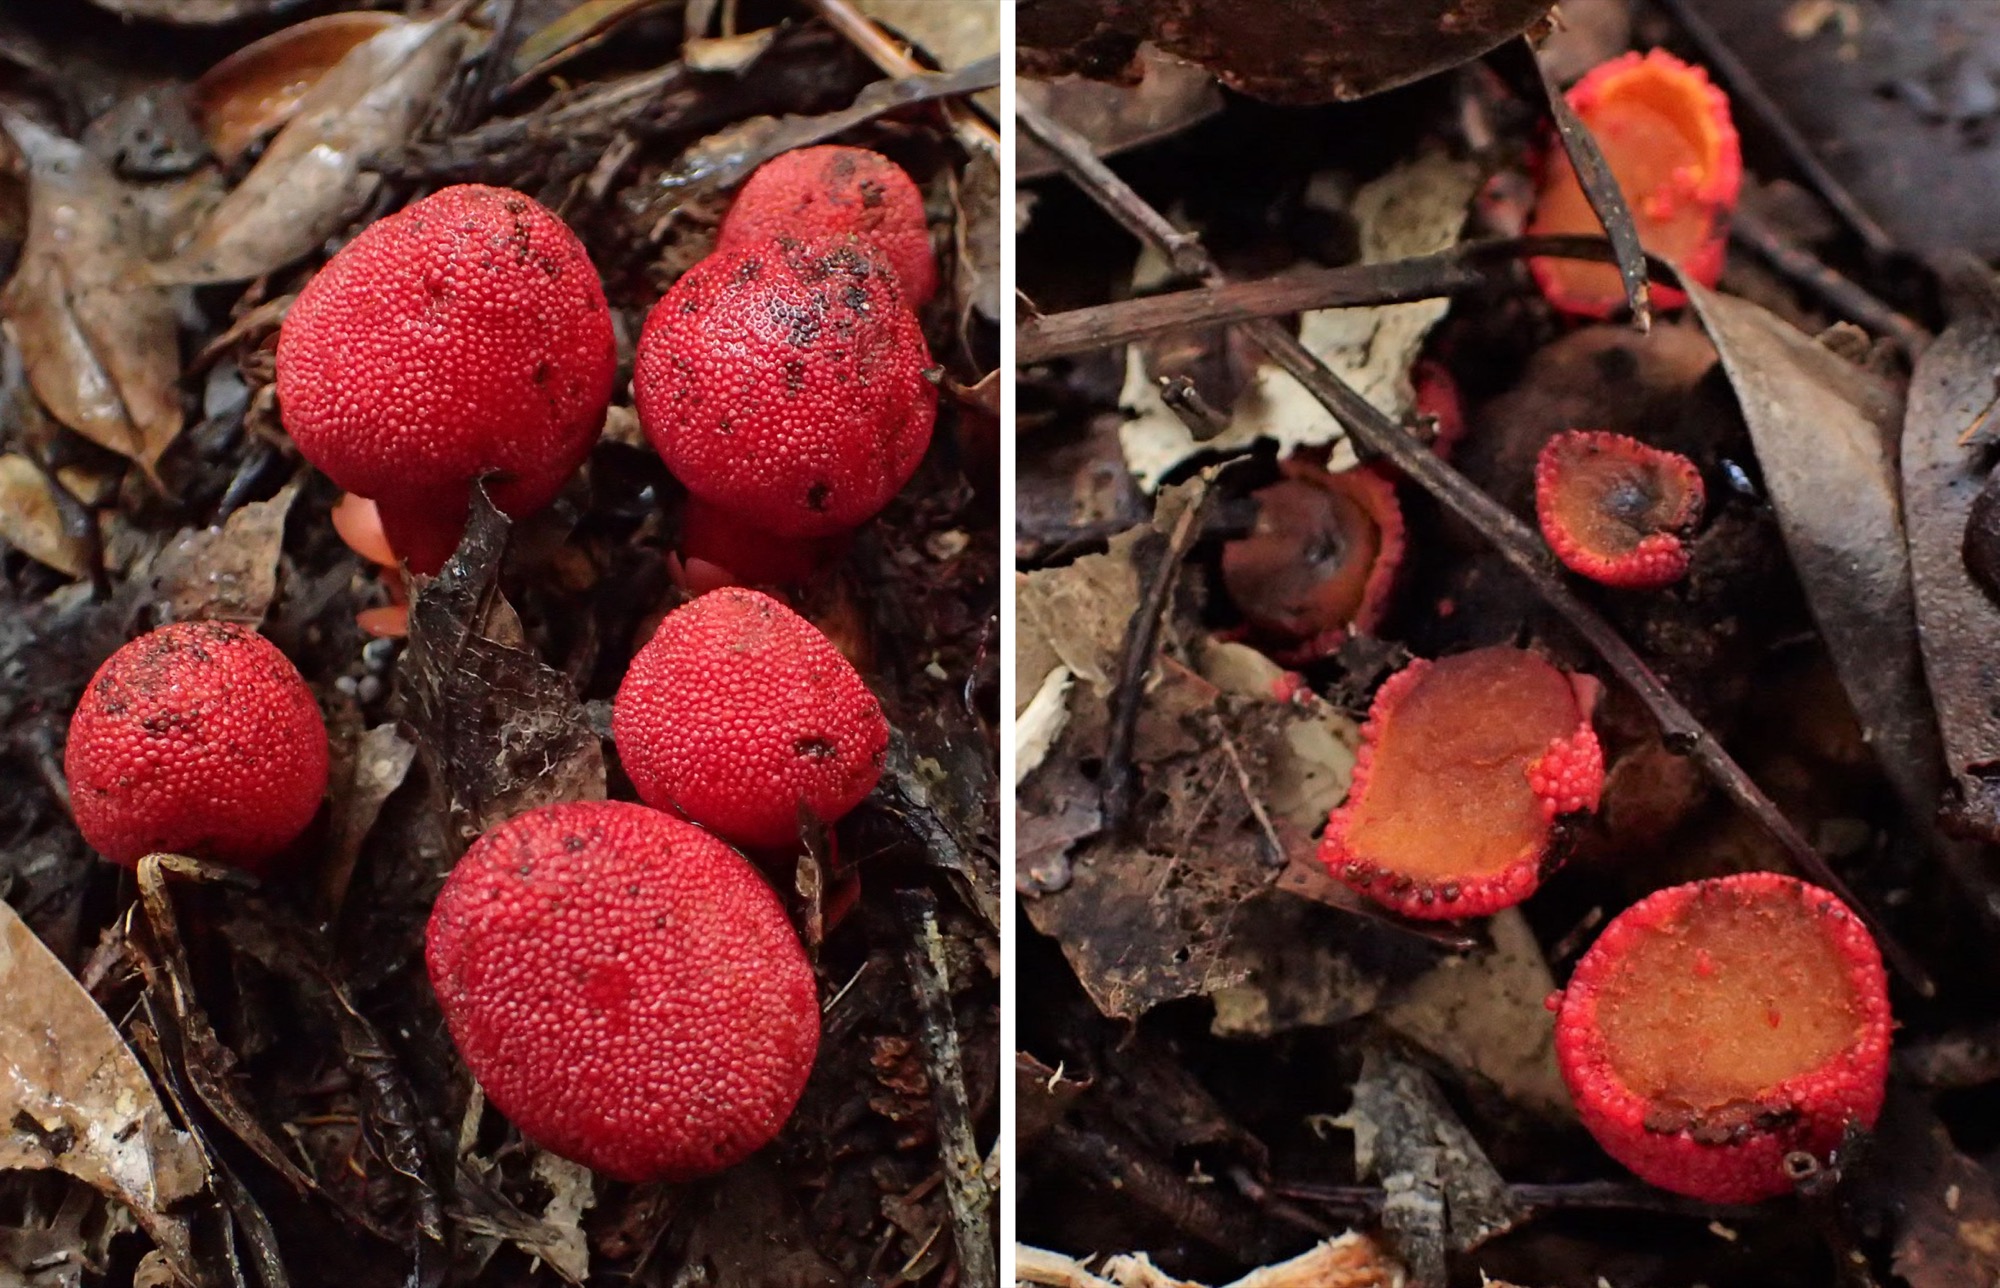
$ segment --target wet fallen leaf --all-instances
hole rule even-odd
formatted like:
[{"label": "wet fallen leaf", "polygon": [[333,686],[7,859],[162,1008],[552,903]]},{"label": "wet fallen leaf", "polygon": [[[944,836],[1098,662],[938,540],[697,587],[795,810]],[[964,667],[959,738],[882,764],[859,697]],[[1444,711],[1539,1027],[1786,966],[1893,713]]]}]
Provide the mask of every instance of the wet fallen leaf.
[{"label": "wet fallen leaf", "polygon": [[1966,1288],[1970,1285],[2000,1283],[2000,1184],[1991,1170],[1959,1150],[1932,1107],[1913,1091],[1892,1086],[1874,1133],[1875,1146],[1855,1188],[1854,1202],[1893,1231],[1892,1269],[1909,1288]]},{"label": "wet fallen leaf", "polygon": [[16,453],[0,456],[0,538],[40,562],[77,579],[88,573],[90,558],[88,542],[66,528],[54,489],[46,475],[29,459]]},{"label": "wet fallen leaf", "polygon": [[1172,53],[1205,65],[1237,90],[1278,103],[1321,103],[1365,97],[1466,62],[1528,29],[1552,7],[1546,0],[1341,0],[1337,3],[1301,5],[1292,0],[1166,0],[1141,6],[1109,0],[1023,0],[1017,21],[1018,41],[1033,51],[1033,67],[1041,71],[1083,70],[1098,74],[1121,70],[1140,40],[1150,39]]},{"label": "wet fallen leaf", "polygon": [[1690,284],[1688,291],[1736,393],[1781,531],[1816,622],[1877,759],[1914,817],[1927,820],[1935,809],[1942,780],[1942,757],[1924,683],[1894,446],[1901,431],[1904,407],[1896,391],[1757,305]]},{"label": "wet fallen leaf", "polygon": [[1993,640],[2000,639],[2000,608],[1969,577],[1961,550],[1968,514],[1988,476],[1980,468],[1982,452],[1961,439],[1994,397],[1994,372],[2000,369],[2000,325],[1976,315],[1950,326],[1921,356],[1912,377],[1902,438],[1902,486],[1923,662],[1963,822],[1989,837],[2000,838],[2000,689],[1987,658]]},{"label": "wet fallen leaf", "polygon": [[[1148,45],[1138,53],[1144,74],[1134,85],[1113,84],[1072,76],[1050,81],[1020,79],[1015,92],[1086,137],[1098,155],[1108,156],[1173,135],[1221,111],[1225,100],[1213,76],[1198,66],[1164,54]],[[1023,182],[1057,173],[1056,162],[1039,145],[1024,137],[1018,142],[1017,178]]]},{"label": "wet fallen leaf", "polygon": [[175,1127],[138,1060],[98,1005],[8,905],[0,902],[0,994],[10,999],[0,1014],[0,1170],[57,1168],[127,1205],[183,1280],[196,1282],[188,1225],[169,1209],[202,1190],[206,1171],[191,1139]]},{"label": "wet fallen leaf", "polygon": [[[1298,447],[1337,443],[1330,468],[1345,468],[1356,460],[1338,421],[1296,381],[1269,363],[1262,364],[1231,410],[1229,427],[1217,436],[1198,442],[1181,416],[1168,406],[1132,345],[1121,402],[1135,413],[1120,430],[1120,442],[1133,477],[1148,491],[1198,453],[1238,451],[1263,438],[1275,442],[1282,457]],[[1407,417],[1415,403],[1409,372],[1428,333],[1450,308],[1450,300],[1437,299],[1382,306],[1315,310],[1301,316],[1300,341],[1377,408],[1393,418]],[[1400,166],[1363,187],[1352,202],[1360,229],[1362,262],[1383,262],[1445,250],[1458,241],[1479,176],[1476,167],[1434,150]]]},{"label": "wet fallen leaf", "polygon": [[465,29],[452,20],[391,26],[357,45],[305,93],[293,115],[243,181],[214,209],[186,245],[170,260],[153,268],[157,282],[204,283],[249,279],[275,270],[309,254],[342,229],[375,191],[381,179],[363,168],[402,146],[457,63]]},{"label": "wet fallen leaf", "polygon": [[329,14],[297,23],[250,43],[213,66],[192,87],[190,100],[214,153],[226,165],[232,164],[257,140],[292,118],[314,85],[358,45],[386,29],[407,23],[401,15],[380,11],[355,11]]},{"label": "wet fallen leaf", "polygon": [[276,594],[279,563],[286,520],[300,485],[292,482],[270,500],[248,504],[237,510],[220,526],[186,531],[164,550],[151,566],[154,584],[173,621],[208,619],[256,625],[261,623]]},{"label": "wet fallen leaf", "polygon": [[30,164],[29,230],[20,261],[0,300],[34,393],[57,419],[86,438],[138,463],[149,475],[183,426],[178,339],[173,307],[167,293],[142,281],[143,220],[131,190],[78,144],[9,111],[0,120]]},{"label": "wet fallen leaf", "polygon": [[1385,1191],[1381,1222],[1417,1285],[1443,1285],[1446,1253],[1467,1251],[1519,1224],[1528,1215],[1427,1073],[1385,1047],[1372,1046],[1365,1051],[1352,1105],[1342,1123],[1353,1131],[1356,1170],[1377,1179]]},{"label": "wet fallen leaf", "polygon": [[541,804],[606,797],[605,768],[601,742],[586,718],[572,683],[526,648],[521,623],[496,583],[511,524],[476,488],[465,538],[442,572],[416,590],[411,608],[409,643],[397,666],[411,724],[431,782],[445,794],[463,845],[497,822]]}]

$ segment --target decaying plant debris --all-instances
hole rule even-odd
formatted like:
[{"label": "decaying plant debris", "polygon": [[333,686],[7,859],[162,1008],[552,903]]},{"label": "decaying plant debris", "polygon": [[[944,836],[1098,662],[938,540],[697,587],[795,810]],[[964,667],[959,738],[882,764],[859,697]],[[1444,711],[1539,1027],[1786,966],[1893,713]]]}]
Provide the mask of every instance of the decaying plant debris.
[{"label": "decaying plant debris", "polygon": [[[1727,25],[1788,22],[1789,63],[1736,47],[1700,19],[1727,5],[1565,3],[1562,29],[1359,104],[1322,108],[1149,104],[1180,130],[1134,148],[1057,81],[1022,100],[1021,125],[1051,166],[1023,199],[1019,452],[1020,902],[1021,1279],[1042,1284],[1286,1282],[1287,1268],[1360,1236],[1408,1283],[1586,1285],[1994,1282],[1996,937],[1987,571],[1999,542],[1976,504],[1992,469],[1992,285],[1985,268],[1914,235],[1910,194],[1844,187],[1861,137],[1788,117],[1812,81],[1766,79],[1879,33],[1812,27],[1801,6],[1743,6]],[[1650,890],[1702,876],[1762,867],[1844,889],[1872,923],[1894,975],[1898,1054],[1886,1112],[1789,1198],[1740,1210],[1698,1204],[1638,1184],[1581,1133],[1555,1070],[1546,1000],[1610,916]],[[1314,862],[1315,834],[1345,792],[1369,695],[1408,657],[1527,643],[1607,684],[1596,722],[1609,765],[1602,808],[1534,898],[1485,922],[1408,924],[1358,902]],[[1720,288],[1650,318],[1643,283],[1683,287],[1672,266],[1640,257],[1614,203],[1595,200],[1610,239],[1522,240],[1533,151],[1560,139],[1591,186],[1587,142],[1549,117],[1548,88],[1623,50],[1664,44],[1706,66],[1735,98],[1753,178]],[[1379,631],[1274,642],[1229,601],[1220,550],[1257,520],[1255,496],[1295,449],[1338,469],[1363,461],[1397,478],[1408,546],[1393,607]],[[1533,458],[1549,435],[1572,427],[1625,433],[1697,461],[1711,496],[1687,580],[1663,591],[1608,591],[1562,573],[1534,529]],[[1520,263],[1546,253],[1620,263],[1637,324],[1558,325]],[[1910,27],[1894,36],[1910,93],[1984,57]],[[1100,59],[1036,68],[1137,72],[1116,7],[1097,6]],[[1459,397],[1441,406],[1411,377],[1418,356],[1449,371]],[[1912,108],[1894,122],[1902,146],[1921,146],[1927,119]],[[1255,92],[1215,50],[1183,50]],[[1937,226],[1978,184],[1943,199]]]},{"label": "decaying plant debris", "polygon": [[[995,20],[939,24],[873,4],[506,0],[382,8],[244,0],[64,0],[0,10],[0,311],[6,319],[0,445],[0,1262],[5,1283],[416,1284],[620,1281],[691,1285],[992,1284],[997,1114],[997,461],[992,415],[999,198],[993,136],[969,98],[997,81]],[[514,525],[481,501],[457,558],[413,589],[407,639],[370,637],[356,617],[388,604],[393,578],[344,546],[328,519],[338,494],[290,448],[272,394],[272,351],[285,309],[322,260],[368,222],[448,182],[476,179],[529,191],[574,226],[606,281],[626,370],[645,309],[708,245],[734,185],[778,150],[833,138],[888,151],[917,177],[938,228],[946,285],[923,319],[947,394],[933,453],[910,487],[798,605],[858,660],[897,731],[882,790],[772,880],[785,895],[821,975],[823,1054],[793,1124],[771,1149],[712,1182],[616,1185],[530,1146],[484,1105],[447,1040],[420,962],[424,920],[443,876],[480,827],[539,802],[630,794],[606,736],[609,700],[636,644],[679,596],[668,571],[682,493],[638,434],[622,376],[604,441],[553,511]],[[61,763],[66,714],[97,663],[139,630],[188,617],[257,624],[297,662],[325,708],[334,758],[329,804],[283,871],[261,883],[169,855],[125,873],[87,852],[69,819]]]}]

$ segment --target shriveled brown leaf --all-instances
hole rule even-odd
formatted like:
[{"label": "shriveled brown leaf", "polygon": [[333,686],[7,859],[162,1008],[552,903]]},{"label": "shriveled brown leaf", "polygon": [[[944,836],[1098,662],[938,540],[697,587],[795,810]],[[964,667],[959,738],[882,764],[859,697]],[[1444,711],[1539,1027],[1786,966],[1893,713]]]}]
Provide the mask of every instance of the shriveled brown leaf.
[{"label": "shriveled brown leaf", "polygon": [[205,1167],[192,1139],[175,1128],[138,1059],[87,992],[6,903],[0,901],[0,994],[9,1000],[0,1009],[0,1170],[57,1168],[127,1205],[174,1269],[188,1282],[196,1282],[188,1226],[172,1207],[199,1192],[206,1182]]},{"label": "shriveled brown leaf", "polygon": [[438,577],[425,581],[413,595],[408,646],[398,666],[410,720],[431,781],[445,794],[463,844],[499,821],[538,805],[605,797],[605,767],[600,740],[587,721],[569,678],[543,663],[525,644],[521,623],[496,581],[511,524],[476,488],[466,536]]},{"label": "shriveled brown leaf", "polygon": [[249,279],[275,270],[309,254],[344,227],[374,193],[381,180],[363,167],[398,149],[422,119],[456,64],[465,32],[456,21],[437,20],[389,27],[353,48],[302,97],[290,122],[280,131],[243,182],[220,203],[172,260],[154,267],[155,280],[167,283],[207,283]]},{"label": "shriveled brown leaf", "polygon": [[381,724],[362,733],[343,757],[331,790],[332,802],[326,860],[321,885],[323,907],[330,913],[338,913],[363,846],[384,805],[404,781],[417,752],[414,745],[402,737],[395,724]]},{"label": "shriveled brown leaf", "polygon": [[80,145],[9,111],[0,120],[30,164],[29,228],[20,261],[0,300],[35,395],[59,421],[94,442],[137,462],[150,475],[183,426],[178,338],[173,307],[167,293],[143,279],[144,220],[132,192]]},{"label": "shriveled brown leaf", "polygon": [[364,10],[327,14],[291,25],[243,47],[212,67],[192,86],[190,100],[213,151],[225,165],[233,163],[257,140],[290,120],[313,87],[358,45],[390,27],[404,25],[408,19],[391,12]]},{"label": "shriveled brown leaf", "polygon": [[2000,608],[1969,577],[1961,550],[1968,514],[1986,479],[1979,448],[1961,440],[1994,396],[1993,372],[2000,369],[2000,325],[1982,315],[1956,322],[1925,350],[1913,373],[1902,437],[1902,483],[1917,615],[1930,694],[1964,823],[1991,836],[2000,837],[2000,684],[1987,659],[1994,640],[2000,640]]},{"label": "shriveled brown leaf", "polygon": [[997,158],[984,152],[973,155],[957,192],[960,216],[955,225],[957,248],[956,262],[960,298],[987,320],[998,321],[1002,286],[1000,252],[1008,203],[1003,202]]},{"label": "shriveled brown leaf", "polygon": [[1688,291],[1735,390],[1784,539],[1815,620],[1870,744],[1888,777],[1916,818],[1931,816],[1942,780],[1942,757],[1924,683],[1895,452],[1904,414],[1897,390],[1831,352],[1760,306],[1690,284]]},{"label": "shriveled brown leaf", "polygon": [[35,559],[75,579],[88,573],[90,557],[88,542],[70,530],[64,522],[53,486],[41,469],[24,456],[11,453],[0,457],[0,538]]},{"label": "shriveled brown leaf", "polygon": [[220,526],[184,532],[153,563],[153,579],[162,603],[176,621],[203,619],[237,622],[252,625],[261,623],[275,596],[286,519],[300,486],[294,481],[269,500],[242,506]]}]

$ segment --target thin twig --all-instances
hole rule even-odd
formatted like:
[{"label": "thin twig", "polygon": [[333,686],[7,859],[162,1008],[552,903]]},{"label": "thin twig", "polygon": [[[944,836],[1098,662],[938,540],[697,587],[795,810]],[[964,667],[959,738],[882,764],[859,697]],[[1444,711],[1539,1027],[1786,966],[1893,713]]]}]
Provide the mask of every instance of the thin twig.
[{"label": "thin twig", "polygon": [[[928,70],[915,62],[906,49],[894,42],[876,23],[847,0],[810,0],[811,5],[829,25],[855,45],[857,49],[887,75],[898,78]],[[997,151],[1000,140],[996,130],[963,102],[945,102],[941,106],[962,146],[972,153]]]},{"label": "thin twig", "polygon": [[[1511,1199],[1534,1216],[1581,1211],[1640,1211],[1685,1217],[1694,1220],[1736,1222],[1797,1216],[1780,1205],[1744,1206],[1715,1205],[1681,1197],[1643,1184],[1619,1181],[1589,1181],[1568,1183],[1516,1183],[1506,1186]],[[1270,1185],[1272,1195],[1317,1204],[1349,1222],[1362,1223],[1377,1220],[1386,1194],[1379,1186],[1287,1182]]]},{"label": "thin twig", "polygon": [[[1485,285],[1496,267],[1530,257],[1570,258],[1615,264],[1615,253],[1608,239],[1596,235],[1541,234],[1462,242],[1442,252],[1393,261],[1298,271],[1251,281],[1202,286],[1024,319],[1017,329],[1017,365],[1028,365],[1072,353],[1112,347],[1158,335],[1327,308],[1377,306],[1453,296]],[[1670,263],[1648,256],[1648,276],[1670,285],[1677,283]]]},{"label": "thin twig", "polygon": [[1796,286],[1817,298],[1851,321],[1895,341],[1912,358],[1920,354],[1933,338],[1929,332],[1802,248],[1794,244],[1754,212],[1740,207],[1733,215],[1731,237],[1757,254]]},{"label": "thin twig", "polygon": [[987,1183],[982,1158],[977,1149],[952,1003],[949,973],[933,896],[917,890],[897,896],[914,941],[905,953],[922,1016],[923,1049],[934,1092],[940,1152],[962,1283],[971,1288],[997,1288],[998,1274],[992,1221],[995,1192]]},{"label": "thin twig", "polygon": [[[1564,579],[1543,543],[1515,516],[1386,417],[1325,366],[1280,323],[1264,319],[1244,324],[1244,333],[1331,412],[1363,448],[1385,458],[1476,530],[1598,654],[1604,663],[1650,710],[1671,750],[1691,757],[1717,786],[1767,830],[1804,874],[1850,903],[1869,926],[1894,969],[1920,994],[1932,996],[1935,986],[1905,948],[1847,886],[1700,721],[1666,687],[1608,621],[1581,600]],[[1022,129],[1051,152],[1092,199],[1197,276],[1216,285],[1225,280],[1193,236],[1176,230],[1092,152],[1088,143],[1025,99],[1016,101]]]},{"label": "thin twig", "polygon": [[1204,484],[1201,491],[1184,507],[1168,537],[1126,633],[1110,710],[1111,723],[1101,777],[1101,815],[1104,831],[1115,836],[1121,832],[1136,792],[1137,774],[1131,760],[1138,715],[1143,705],[1145,679],[1152,669],[1163,624],[1184,557],[1199,535],[1208,492]]}]

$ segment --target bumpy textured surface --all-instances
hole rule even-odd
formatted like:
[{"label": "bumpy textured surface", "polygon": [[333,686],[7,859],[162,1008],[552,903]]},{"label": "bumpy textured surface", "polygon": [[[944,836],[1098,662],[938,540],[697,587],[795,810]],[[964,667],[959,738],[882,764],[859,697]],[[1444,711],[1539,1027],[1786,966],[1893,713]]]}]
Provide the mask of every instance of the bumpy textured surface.
[{"label": "bumpy textured surface", "polygon": [[292,842],[313,819],[326,789],[329,759],[327,736],[316,700],[295,667],[273,644],[246,627],[214,621],[168,624],[128,643],[108,658],[87,687],[70,722],[65,761],[75,819],[86,841],[107,858],[130,867],[150,852],[174,852],[254,868]]},{"label": "bumpy textured surface", "polygon": [[795,537],[827,536],[855,528],[877,513],[914,474],[930,442],[938,394],[923,373],[932,363],[919,326],[879,254],[853,238],[800,240],[789,237],[710,255],[681,277],[652,310],[639,342],[634,375],[635,404],[647,438],[690,492],[769,531]]},{"label": "bumpy textured surface", "polygon": [[342,488],[377,501],[390,542],[417,572],[436,572],[462,532],[471,481],[485,474],[496,506],[519,518],[548,504],[587,455],[603,424],[616,368],[614,339],[603,289],[581,243],[553,213],[520,192],[477,185],[449,187],[367,227],[315,276],[293,305],[283,325],[275,361],[282,421],[304,455]]},{"label": "bumpy textured surface", "polygon": [[716,250],[730,250],[758,245],[780,236],[860,236],[878,248],[895,271],[907,302],[916,309],[935,295],[937,272],[921,193],[907,174],[888,158],[867,149],[825,144],[783,153],[759,168],[741,188],[720,229]]},{"label": "bumpy textured surface", "polygon": [[[1688,1196],[1717,1203],[1753,1202],[1791,1190],[1783,1159],[1797,1150],[1824,1160],[1839,1146],[1849,1120],[1872,1127],[1884,1096],[1893,1023],[1878,948],[1856,916],[1836,896],[1787,876],[1751,873],[1675,886],[1655,893],[1618,915],[1580,961],[1566,990],[1551,1002],[1558,1012],[1556,1045],[1559,1065],[1583,1122],[1606,1152],[1651,1184]],[[1819,1066],[1764,1089],[1750,1103],[1725,1105],[1726,1114],[1660,1104],[1635,1090],[1615,1069],[1602,1024],[1605,995],[1619,987],[1647,987],[1651,981],[1622,979],[1627,961],[1649,938],[1681,934],[1687,917],[1698,902],[1729,900],[1751,910],[1786,903],[1803,908],[1827,940],[1834,971],[1845,973],[1853,1024],[1851,1041]],[[1750,993],[1791,964],[1746,944],[1740,969],[1712,969],[1708,986]],[[1834,980],[1820,980],[1818,990],[1838,986]],[[1781,1016],[1756,1021],[1777,1025]]]},{"label": "bumpy textured surface", "polygon": [[1605,776],[1601,749],[1589,718],[1598,688],[1590,678],[1568,675],[1527,650],[1502,647],[1476,650],[1433,662],[1419,658],[1381,685],[1370,708],[1346,801],[1330,815],[1317,856],[1333,877],[1401,914],[1425,920],[1489,915],[1524,900],[1561,856],[1556,844],[1569,817],[1596,810]]},{"label": "bumpy textured surface", "polygon": [[613,733],[622,763],[644,800],[657,808],[672,810],[743,846],[771,848],[794,845],[799,837],[802,805],[823,822],[836,820],[868,796],[880,776],[890,734],[879,703],[850,663],[818,629],[777,601],[755,591],[733,587],[711,591],[669,614],[632,663],[614,702]]},{"label": "bumpy textured surface", "polygon": [[707,832],[653,810],[623,802],[577,802],[534,809],[490,829],[459,860],[434,906],[427,933],[426,965],[455,1043],[492,1103],[533,1141],[567,1158],[627,1181],[686,1180],[727,1168],[761,1147],[783,1127],[807,1081],[818,1048],[819,1012],[813,972],[777,898],[747,861]]},{"label": "bumpy textured surface", "polygon": [[[1711,288],[1720,276],[1726,256],[1729,218],[1738,200],[1742,179],[1741,150],[1728,99],[1702,70],[1658,49],[1643,53],[1631,52],[1598,65],[1567,92],[1567,99],[1597,141],[1628,203],[1644,249],[1672,260],[1684,276]],[[1564,312],[1583,317],[1608,318],[1625,305],[1618,272],[1609,264],[1535,257],[1529,266],[1549,303]],[[1562,145],[1551,137],[1544,155],[1539,199],[1527,232],[1601,234],[1602,226],[1584,196]],[[1657,308],[1677,308],[1687,301],[1683,292],[1656,285],[1651,293]]]},{"label": "bumpy textured surface", "polygon": [[1626,436],[1600,431],[1571,431],[1550,437],[1538,456],[1535,476],[1538,523],[1553,552],[1571,570],[1604,584],[1625,589],[1657,589],[1684,578],[1691,560],[1690,543],[1705,506],[1705,489],[1696,465],[1681,455],[1653,448]]}]

